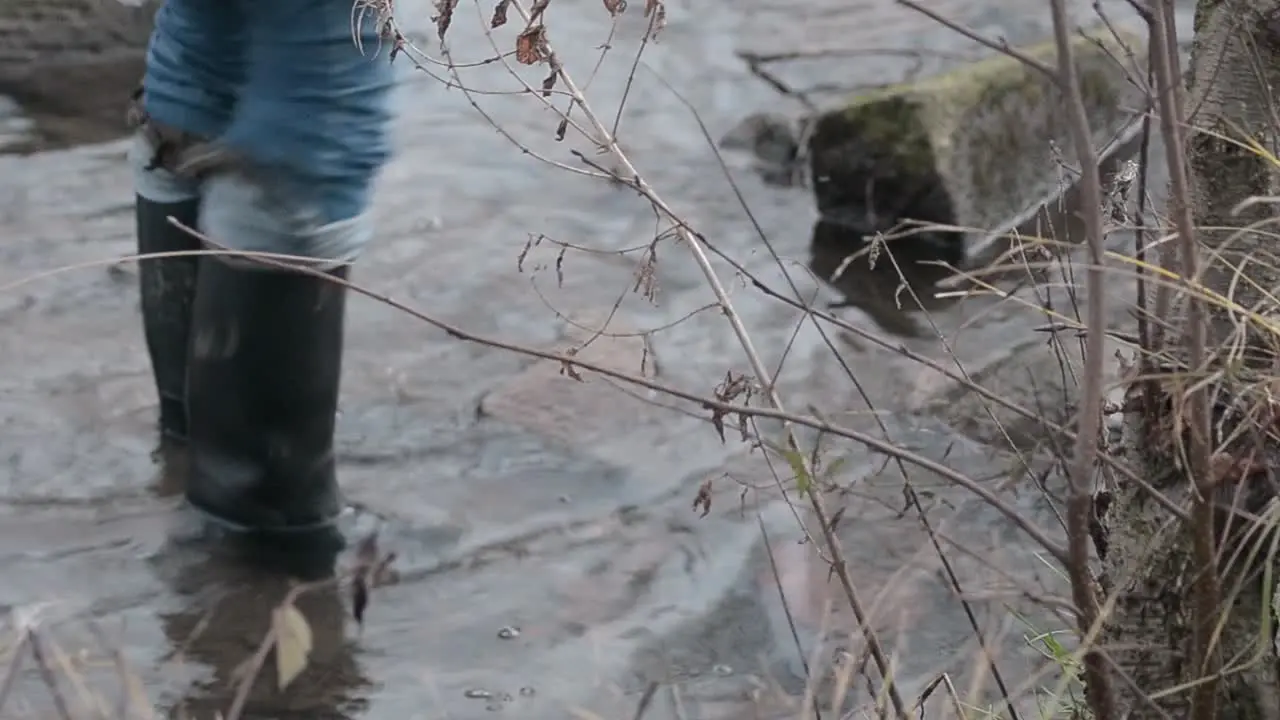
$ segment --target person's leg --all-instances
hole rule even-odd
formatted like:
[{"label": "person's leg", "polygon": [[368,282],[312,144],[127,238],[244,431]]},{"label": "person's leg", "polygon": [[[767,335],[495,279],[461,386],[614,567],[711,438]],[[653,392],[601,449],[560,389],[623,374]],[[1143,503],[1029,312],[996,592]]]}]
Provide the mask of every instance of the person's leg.
[{"label": "person's leg", "polygon": [[[350,0],[241,0],[248,26],[247,76],[232,121],[219,140],[220,151],[206,164],[199,226],[211,242],[236,250],[280,253],[307,258],[296,262],[342,277],[371,235],[368,207],[375,176],[389,155],[389,96],[393,81],[385,51],[379,58],[360,54],[351,37]],[[202,262],[197,285],[188,387],[191,459],[188,494],[191,504],[231,526],[260,533],[312,536],[309,530],[328,527],[341,508],[335,474],[333,440],[342,354],[345,290],[326,279],[245,259],[209,257]],[[375,48],[377,38],[365,37],[365,48]]]},{"label": "person's leg", "polygon": [[[130,155],[135,172],[137,248],[140,254],[198,250],[199,242],[169,221],[171,217],[189,227],[197,225],[199,183],[173,171],[179,155],[195,142],[220,134],[230,122],[237,88],[243,80],[243,20],[234,3],[217,0],[168,0],[156,15],[143,84],[130,110],[137,130]],[[162,438],[182,442],[187,434],[185,391],[191,308],[195,288],[197,260],[195,256],[140,261],[139,276],[144,332],[159,400],[159,424]]]}]

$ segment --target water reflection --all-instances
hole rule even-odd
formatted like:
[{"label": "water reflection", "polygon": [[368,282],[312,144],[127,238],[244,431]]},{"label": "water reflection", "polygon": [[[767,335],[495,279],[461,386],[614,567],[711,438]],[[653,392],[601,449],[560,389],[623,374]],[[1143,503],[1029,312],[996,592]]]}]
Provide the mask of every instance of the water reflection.
[{"label": "water reflection", "polygon": [[[160,614],[161,625],[177,662],[193,662],[212,670],[211,677],[194,685],[178,705],[169,712],[171,717],[212,720],[226,714],[244,680],[255,666],[252,659],[269,630],[272,614],[294,586],[291,580],[260,565],[251,565],[227,552],[210,552],[210,543],[179,541],[171,544],[157,561],[157,569],[179,600],[180,610]],[[294,716],[312,718],[350,718],[365,709],[372,685],[355,657],[355,644],[346,633],[347,613],[339,588],[333,584],[300,595],[294,605],[311,626],[312,648],[307,668],[283,691],[278,690],[274,655],[268,652],[247,696],[242,718],[257,718]]]},{"label": "water reflection", "polygon": [[814,273],[840,292],[846,298],[832,307],[853,306],[863,310],[887,333],[916,338],[925,334],[913,314],[921,309],[933,310],[945,307],[950,301],[937,298],[934,285],[954,272],[946,266],[959,267],[964,258],[962,241],[958,233],[923,232],[872,243],[875,231],[857,214],[845,212],[825,213],[813,226],[809,267]]}]

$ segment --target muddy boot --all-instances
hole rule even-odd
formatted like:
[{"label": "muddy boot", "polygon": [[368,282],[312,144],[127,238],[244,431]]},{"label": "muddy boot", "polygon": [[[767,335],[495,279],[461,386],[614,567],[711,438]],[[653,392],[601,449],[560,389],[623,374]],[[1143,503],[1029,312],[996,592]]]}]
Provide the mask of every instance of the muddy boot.
[{"label": "muddy boot", "polygon": [[[198,260],[196,256],[156,259],[144,259],[139,262],[140,295],[145,337],[159,401],[159,427],[162,443],[184,443],[187,436],[186,389],[187,357]],[[140,254],[199,250],[199,241],[168,221],[172,217],[188,227],[194,227],[197,218],[198,200],[169,203],[157,203],[138,196],[136,200],[137,249]]]},{"label": "muddy boot", "polygon": [[[344,544],[333,524],[342,508],[335,473],[333,442],[343,347],[345,288],[318,277],[257,266],[244,267],[211,258],[201,263],[196,293],[188,386],[191,463],[186,496],[193,506],[233,533],[270,541],[263,546],[304,555],[298,561],[313,568],[317,558],[335,557]],[[346,267],[332,273],[345,278]]]}]

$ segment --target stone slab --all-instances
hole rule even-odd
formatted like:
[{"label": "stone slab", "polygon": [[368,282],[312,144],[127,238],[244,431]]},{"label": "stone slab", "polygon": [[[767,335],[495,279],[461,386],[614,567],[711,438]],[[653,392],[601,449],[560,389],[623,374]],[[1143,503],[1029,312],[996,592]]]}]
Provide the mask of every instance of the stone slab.
[{"label": "stone slab", "polygon": [[[896,85],[852,97],[846,104],[818,115],[806,144],[815,197],[820,213],[839,218],[869,234],[889,229],[904,219],[965,227],[965,240],[982,236],[1030,213],[1046,200],[1062,192],[1070,181],[1075,151],[1066,121],[1065,100],[1052,78],[1006,55],[998,55],[918,82]],[[1073,40],[1094,147],[1103,148],[1130,134],[1143,96],[1131,81],[1126,48],[1137,57],[1145,57],[1144,42],[1138,35],[1097,29]],[[1021,49],[1021,53],[1051,66],[1057,51],[1050,41]]]}]

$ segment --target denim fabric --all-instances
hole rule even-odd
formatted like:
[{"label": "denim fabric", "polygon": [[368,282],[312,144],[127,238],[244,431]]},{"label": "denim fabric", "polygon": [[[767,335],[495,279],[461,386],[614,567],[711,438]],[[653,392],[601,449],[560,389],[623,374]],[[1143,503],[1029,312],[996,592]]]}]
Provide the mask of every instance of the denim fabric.
[{"label": "denim fabric", "polygon": [[[225,230],[292,235],[288,237],[215,237],[235,248],[295,252],[306,247],[308,236],[323,235],[336,224],[349,230],[345,244],[363,244],[369,233],[352,230],[350,221],[366,215],[375,178],[389,156],[390,92],[395,80],[385,51],[374,53],[380,45],[372,21],[363,28],[364,55],[356,46],[352,34],[352,0],[167,0],[159,11],[148,53],[143,105],[147,115],[162,125],[218,141],[250,164],[255,172],[208,181],[200,190],[205,200],[202,217],[217,218]],[[139,193],[180,194],[190,187],[172,177],[138,166]],[[318,257],[351,256],[360,248],[337,248],[330,238],[307,254]],[[266,215],[246,226],[229,218]],[[214,227],[203,227],[213,237]]]}]

